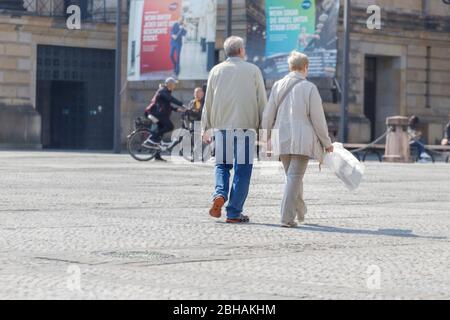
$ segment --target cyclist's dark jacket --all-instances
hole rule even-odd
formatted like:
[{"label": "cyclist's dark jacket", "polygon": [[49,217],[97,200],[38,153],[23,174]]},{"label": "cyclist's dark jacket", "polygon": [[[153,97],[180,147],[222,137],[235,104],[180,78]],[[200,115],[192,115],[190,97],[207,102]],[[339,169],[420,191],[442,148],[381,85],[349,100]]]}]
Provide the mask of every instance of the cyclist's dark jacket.
[{"label": "cyclist's dark jacket", "polygon": [[174,104],[179,106],[183,106],[183,103],[172,96],[172,92],[165,86],[159,88],[149,105],[146,109],[145,112],[146,115],[151,113],[153,115],[160,118],[162,117],[169,118],[173,110],[178,109],[171,105]]},{"label": "cyclist's dark jacket", "polygon": [[446,126],[445,130],[445,134],[444,138],[449,139],[450,139],[450,121]]}]

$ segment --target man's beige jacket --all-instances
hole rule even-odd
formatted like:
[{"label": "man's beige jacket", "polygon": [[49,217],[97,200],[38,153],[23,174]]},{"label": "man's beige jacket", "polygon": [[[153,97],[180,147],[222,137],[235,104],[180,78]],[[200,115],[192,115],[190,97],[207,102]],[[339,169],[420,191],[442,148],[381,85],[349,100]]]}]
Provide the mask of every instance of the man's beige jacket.
[{"label": "man's beige jacket", "polygon": [[232,57],[212,69],[209,76],[202,118],[202,128],[203,132],[209,129],[259,129],[263,111],[267,103],[267,95],[263,78],[261,72],[257,66],[246,62],[242,59],[237,57]]}]

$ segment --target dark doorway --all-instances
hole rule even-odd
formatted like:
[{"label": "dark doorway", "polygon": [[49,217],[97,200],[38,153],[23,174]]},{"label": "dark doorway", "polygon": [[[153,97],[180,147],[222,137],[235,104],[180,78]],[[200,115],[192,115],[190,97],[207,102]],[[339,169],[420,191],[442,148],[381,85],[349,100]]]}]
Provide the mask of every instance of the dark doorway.
[{"label": "dark doorway", "polygon": [[400,114],[401,71],[401,57],[379,56],[367,56],[365,59],[365,67],[364,112],[366,117],[370,120],[371,126],[371,139],[372,141],[381,136],[386,132],[386,118]]},{"label": "dark doorway", "polygon": [[39,45],[37,61],[37,95],[36,99],[37,109],[41,115],[42,121],[42,143],[44,148],[95,150],[111,150],[113,146],[114,106],[114,50],[76,48],[55,46],[43,46]]},{"label": "dark doorway", "polygon": [[51,135],[50,148],[75,149],[80,149],[84,148],[86,124],[86,96],[85,87],[83,82],[53,81],[51,87],[51,100],[50,104],[51,116]]},{"label": "dark doorway", "polygon": [[374,57],[365,57],[365,69],[364,92],[364,113],[366,118],[370,120],[371,132],[370,136],[371,141],[375,141],[376,111],[376,107],[377,103],[376,99],[377,95],[377,59]]}]

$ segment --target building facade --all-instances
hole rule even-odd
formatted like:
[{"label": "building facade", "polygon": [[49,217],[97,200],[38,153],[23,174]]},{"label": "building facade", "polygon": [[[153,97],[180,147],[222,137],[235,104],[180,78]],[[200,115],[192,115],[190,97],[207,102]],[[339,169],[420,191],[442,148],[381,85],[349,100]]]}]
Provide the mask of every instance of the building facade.
[{"label": "building facade", "polygon": [[[35,147],[39,148],[111,150],[113,141],[114,101],[115,0],[23,0],[0,2],[0,147]],[[351,11],[351,33],[349,131],[349,142],[370,142],[385,131],[385,118],[393,115],[419,115],[424,136],[428,143],[434,144],[440,141],[450,108],[450,7],[439,0],[353,0]],[[127,82],[124,76],[121,94],[122,138],[125,145],[126,135],[132,130],[134,118],[141,115],[159,84],[155,81]],[[338,135],[339,112],[338,91],[331,85],[318,83],[325,100],[325,108],[331,132]],[[233,0],[233,34],[246,37],[248,16],[244,0]],[[226,0],[219,0],[216,48],[219,61],[224,59],[221,49],[225,35]],[[82,25],[80,30],[68,30],[66,9],[71,4],[80,4],[82,11]],[[370,30],[367,26],[367,7],[373,3],[381,7],[381,30]],[[182,81],[174,95],[187,103],[191,99],[193,90],[205,81]],[[122,74],[126,76],[127,23],[123,27],[123,49]],[[342,13],[341,9],[338,45],[342,46]],[[337,76],[339,82],[342,63],[339,53]],[[267,80],[268,92],[273,83]],[[125,13],[128,2],[123,0]]]},{"label": "building facade", "polygon": [[[398,0],[394,1],[384,0],[373,1],[367,0],[353,0],[351,27],[350,88],[350,109],[351,121],[349,129],[351,141],[366,142],[379,136],[386,130],[385,121],[386,117],[394,115],[410,116],[417,115],[421,121],[420,125],[426,141],[431,144],[439,143],[442,138],[444,126],[447,121],[450,108],[450,29],[450,6],[441,1],[429,0]],[[367,9],[370,4],[377,4],[381,9],[381,30],[369,30],[366,23],[368,16]],[[328,112],[336,112],[337,105],[329,106]]]},{"label": "building facade", "polygon": [[[63,149],[111,149],[113,140],[114,90],[115,17],[116,8],[114,0],[71,1],[67,0],[24,0],[16,1],[0,2],[0,147],[46,148]],[[79,5],[81,9],[81,30],[70,30],[67,26],[67,8],[73,4]],[[124,13],[128,3],[124,0]]]}]

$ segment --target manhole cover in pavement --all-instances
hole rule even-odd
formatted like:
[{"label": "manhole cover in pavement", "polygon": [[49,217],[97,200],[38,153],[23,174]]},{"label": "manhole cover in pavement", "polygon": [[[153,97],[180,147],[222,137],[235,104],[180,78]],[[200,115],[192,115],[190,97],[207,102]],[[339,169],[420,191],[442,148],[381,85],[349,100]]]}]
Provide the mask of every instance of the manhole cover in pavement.
[{"label": "manhole cover in pavement", "polygon": [[166,254],[158,252],[148,251],[111,251],[107,252],[96,252],[96,254],[109,257],[120,259],[136,259],[150,261],[159,261],[171,259],[176,258],[174,255]]}]

